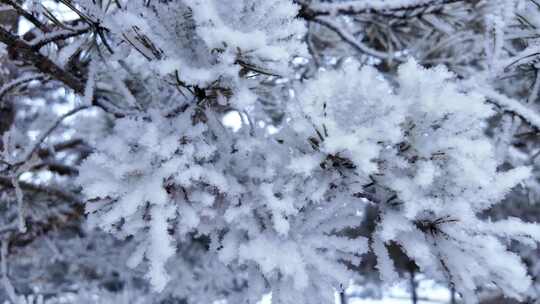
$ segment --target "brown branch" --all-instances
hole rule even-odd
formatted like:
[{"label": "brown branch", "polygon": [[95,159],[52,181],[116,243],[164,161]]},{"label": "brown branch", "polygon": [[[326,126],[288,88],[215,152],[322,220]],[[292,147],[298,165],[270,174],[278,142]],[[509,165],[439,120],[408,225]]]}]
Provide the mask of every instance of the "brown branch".
[{"label": "brown branch", "polygon": [[[63,69],[57,65],[47,57],[43,55],[37,50],[20,38],[8,31],[4,28],[0,26],[0,42],[1,42],[7,45],[11,55],[17,59],[22,60],[31,64],[41,72],[61,82],[80,95],[84,95],[85,91],[85,85],[82,80],[69,72]],[[114,114],[117,117],[121,117],[125,116],[125,113],[111,108],[103,99],[95,98],[92,101],[93,105],[101,108],[107,112]]]},{"label": "brown branch", "polygon": [[45,158],[51,156],[53,152],[57,152],[61,151],[75,148],[81,145],[80,150],[82,150],[82,153],[89,153],[91,152],[91,148],[87,146],[83,139],[79,138],[74,138],[76,139],[71,139],[63,142],[57,143],[53,145],[49,148],[45,148],[39,149],[37,153],[40,158]]},{"label": "brown branch", "polygon": [[38,164],[32,167],[32,170],[47,170],[56,173],[60,175],[66,175],[73,176],[77,175],[79,171],[74,167],[60,163],[60,162],[49,161],[45,161],[45,162],[38,163]]},{"label": "brown branch", "polygon": [[85,86],[81,80],[58,66],[47,57],[34,50],[31,46],[17,36],[8,31],[4,28],[0,26],[0,41],[7,45],[11,50],[16,58],[32,63],[35,67],[43,73],[51,76],[69,87],[79,94],[84,94],[84,90]]}]

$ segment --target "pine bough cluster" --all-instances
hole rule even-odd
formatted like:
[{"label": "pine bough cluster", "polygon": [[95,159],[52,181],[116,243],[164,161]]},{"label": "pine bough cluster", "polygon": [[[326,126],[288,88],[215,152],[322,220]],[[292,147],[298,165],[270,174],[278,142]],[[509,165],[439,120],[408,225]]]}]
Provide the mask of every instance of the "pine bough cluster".
[{"label": "pine bough cluster", "polygon": [[[295,56],[305,56],[304,24],[295,17],[300,9],[289,0],[179,0],[163,1],[150,6],[136,0],[109,14],[81,0],[85,14],[100,20],[110,29],[115,52],[96,55],[94,73],[95,83],[114,83],[121,94],[120,100],[137,110],[116,122],[113,133],[98,144],[93,154],[82,164],[78,180],[87,199],[86,208],[91,223],[121,238],[132,238],[138,245],[128,262],[131,267],[148,267],[147,276],[157,292],[168,288],[196,303],[205,299],[227,299],[232,303],[254,303],[271,291],[273,303],[334,303],[334,291],[342,289],[359,274],[353,270],[369,252],[374,253],[382,280],[390,284],[400,279],[387,248],[395,244],[429,277],[451,282],[466,301],[474,304],[477,288],[494,283],[508,296],[519,299],[531,283],[521,259],[506,248],[511,240],[534,246],[540,239],[540,227],[513,218],[493,223],[482,214],[503,199],[510,190],[529,177],[531,169],[524,167],[503,171],[485,129],[487,120],[496,113],[481,92],[464,84],[443,66],[425,69],[412,60],[402,64],[395,80],[389,81],[375,69],[350,59],[338,70],[319,71],[315,78],[299,83],[287,104],[285,123],[273,134],[249,120],[247,113],[262,115],[257,101],[261,79],[250,74],[289,76],[289,61]],[[370,236],[361,236],[349,232],[361,224],[366,206],[378,208],[378,224]],[[245,123],[237,132],[223,126],[221,119],[225,111],[235,111]],[[141,89],[130,95],[121,87],[119,79],[136,83]],[[194,263],[181,262],[189,257]]]}]

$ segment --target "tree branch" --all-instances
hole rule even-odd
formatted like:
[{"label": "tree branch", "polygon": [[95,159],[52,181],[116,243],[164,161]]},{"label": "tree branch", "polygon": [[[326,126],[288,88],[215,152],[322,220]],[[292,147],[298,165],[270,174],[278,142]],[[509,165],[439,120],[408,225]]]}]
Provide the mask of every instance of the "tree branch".
[{"label": "tree branch", "polygon": [[45,158],[51,156],[53,152],[56,152],[65,150],[75,148],[79,145],[83,153],[89,153],[92,151],[90,147],[87,146],[83,139],[79,138],[75,138],[63,142],[57,143],[53,145],[49,148],[43,148],[39,149],[37,153],[40,158]]},{"label": "tree branch", "polygon": [[81,111],[89,108],[89,106],[82,106],[71,110],[58,118],[45,132],[41,134],[41,135],[36,141],[31,149],[22,160],[18,163],[16,164],[21,164],[26,162],[30,160],[34,154],[38,149],[43,142],[61,123],[67,118]]},{"label": "tree branch", "polygon": [[29,45],[21,39],[4,28],[0,26],[0,41],[7,45],[11,49],[15,51],[16,57],[31,63],[39,70],[43,73],[49,75],[65,84],[79,94],[84,94],[84,85],[78,78],[66,71],[65,71],[59,67],[47,57],[37,52]]},{"label": "tree branch", "polygon": [[[38,50],[4,28],[0,26],[0,41],[7,45],[14,56],[19,59],[28,62],[37,68],[41,72],[61,82],[80,95],[84,95],[85,85],[83,81],[69,72],[64,70],[58,66],[47,57],[41,54]],[[121,117],[125,116],[125,113],[111,108],[105,101],[95,97],[92,101],[93,105],[101,108],[108,112],[113,114],[117,117]]]},{"label": "tree branch", "polygon": [[34,75],[30,76],[27,76],[18,78],[3,85],[0,89],[0,103],[6,94],[20,86],[33,81],[38,80],[43,80],[44,78],[43,76],[39,75]]},{"label": "tree branch", "polygon": [[362,53],[384,60],[395,60],[402,61],[398,57],[391,54],[372,49],[365,45],[359,41],[351,34],[343,29],[336,23],[326,18],[316,18],[311,20],[326,27],[334,32],[345,42],[351,46],[356,50]]},{"label": "tree branch", "polygon": [[46,45],[57,41],[64,40],[71,38],[90,32],[91,28],[87,27],[83,28],[71,31],[72,30],[66,30],[51,34],[42,38],[43,39],[34,40],[30,43],[34,49],[39,49]]},{"label": "tree branch", "polygon": [[[81,199],[76,195],[68,191],[63,190],[52,186],[47,186],[37,185],[32,183],[20,181],[19,183],[21,188],[29,191],[47,194],[66,201],[81,204],[83,203]],[[13,188],[13,186],[10,178],[5,176],[0,176],[0,185],[9,188]]]}]

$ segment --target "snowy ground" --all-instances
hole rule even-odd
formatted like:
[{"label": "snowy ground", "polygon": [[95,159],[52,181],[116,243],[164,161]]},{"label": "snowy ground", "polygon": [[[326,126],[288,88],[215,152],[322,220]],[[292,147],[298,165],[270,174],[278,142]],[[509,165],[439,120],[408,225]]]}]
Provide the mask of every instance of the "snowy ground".
[{"label": "snowy ground", "polygon": [[[351,297],[348,304],[411,304],[411,296],[407,284],[403,283],[390,288],[384,293],[384,297],[381,299],[362,299],[354,298],[354,294],[359,294],[362,290],[362,288],[358,286],[353,286],[348,289],[347,292]],[[419,304],[450,303],[450,292],[448,288],[430,280],[419,280],[417,292],[419,299]]]},{"label": "snowy ground", "polygon": [[[364,294],[364,289],[360,286],[353,285],[347,289],[347,293],[349,296],[348,304],[411,304],[411,297],[407,284],[403,283],[389,288],[383,294],[382,298],[374,299],[362,297],[364,298],[356,297],[356,295]],[[420,280],[417,292],[419,299],[418,304],[433,304],[450,303],[450,292],[447,288],[430,280]],[[271,296],[269,295],[264,297],[260,304],[271,304]],[[336,304],[340,304],[338,295],[336,293]]]}]

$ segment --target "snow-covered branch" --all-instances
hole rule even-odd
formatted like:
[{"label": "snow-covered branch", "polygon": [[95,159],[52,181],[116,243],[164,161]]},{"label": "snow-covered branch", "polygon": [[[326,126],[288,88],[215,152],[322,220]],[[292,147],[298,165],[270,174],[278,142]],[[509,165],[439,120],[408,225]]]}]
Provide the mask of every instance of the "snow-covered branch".
[{"label": "snow-covered branch", "polygon": [[330,2],[326,2],[311,4],[302,1],[298,1],[303,7],[300,15],[308,19],[313,19],[314,17],[327,15],[331,16],[346,15],[377,14],[400,18],[417,16],[419,11],[422,14],[430,13],[430,10],[436,9],[442,6],[462,2],[465,0],[401,0],[391,1],[379,0],[373,1],[351,0],[350,1]]},{"label": "snow-covered branch", "polygon": [[486,89],[481,91],[483,92],[490,102],[492,102],[504,110],[512,113],[522,118],[533,127],[538,130],[540,130],[540,114],[536,111],[523,104],[517,100],[513,99],[502,94],[493,89]]},{"label": "snow-covered branch", "polygon": [[393,54],[382,52],[371,48],[367,46],[360,41],[356,38],[350,33],[336,22],[326,18],[322,17],[314,18],[313,21],[322,25],[335,32],[345,42],[351,46],[356,50],[361,53],[380,59],[387,60],[396,60],[401,61],[400,57]]}]

